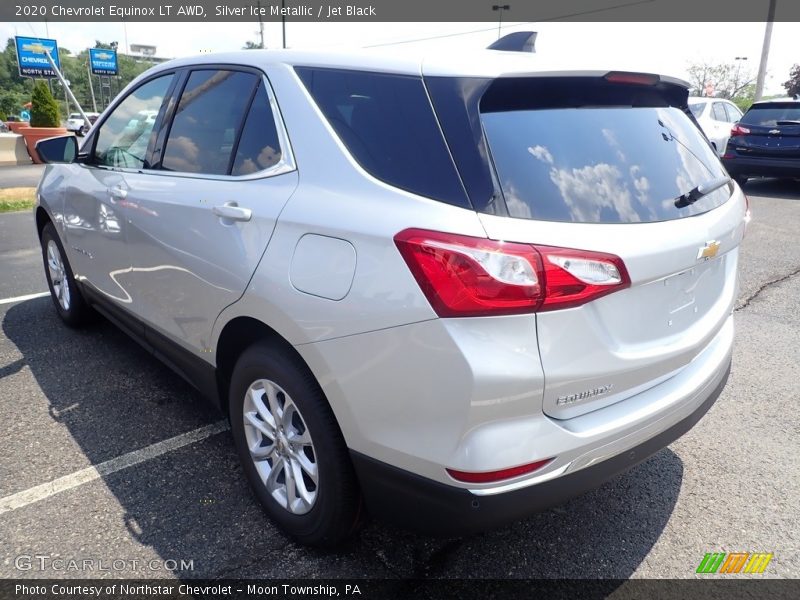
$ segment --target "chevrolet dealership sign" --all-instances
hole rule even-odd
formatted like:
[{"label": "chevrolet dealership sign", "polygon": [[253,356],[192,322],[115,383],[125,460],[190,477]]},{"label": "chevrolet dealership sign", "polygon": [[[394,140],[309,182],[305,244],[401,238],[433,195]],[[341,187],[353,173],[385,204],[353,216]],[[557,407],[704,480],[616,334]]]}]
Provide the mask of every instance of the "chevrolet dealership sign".
[{"label": "chevrolet dealership sign", "polygon": [[117,54],[115,50],[102,49],[98,48],[88,49],[92,74],[104,76],[113,76],[118,74]]},{"label": "chevrolet dealership sign", "polygon": [[60,71],[60,64],[56,40],[39,38],[23,37],[15,37],[18,66],[20,76],[38,78],[52,78],[56,76],[46,55],[47,50],[56,66]]}]

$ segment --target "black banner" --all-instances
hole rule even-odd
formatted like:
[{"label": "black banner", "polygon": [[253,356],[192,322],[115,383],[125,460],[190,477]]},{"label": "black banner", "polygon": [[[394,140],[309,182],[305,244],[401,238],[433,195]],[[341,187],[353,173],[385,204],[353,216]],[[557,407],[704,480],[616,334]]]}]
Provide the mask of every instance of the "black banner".
[{"label": "black banner", "polygon": [[358,580],[120,580],[106,579],[84,580],[0,580],[0,597],[4,600],[106,600],[175,599],[206,598],[240,600],[347,598],[364,600],[404,599],[479,600],[535,598],[554,600],[576,598],[598,600],[610,597],[621,600],[679,600],[699,598],[706,600],[770,599],[785,600],[800,598],[800,580],[764,579],[735,575],[683,580],[506,580],[464,579]]},{"label": "black banner", "polygon": [[53,21],[76,22],[95,21],[236,22],[270,21],[369,22],[493,22],[502,17],[503,22],[591,21],[664,22],[701,22],[768,21],[771,3],[775,7],[773,21],[800,21],[800,3],[796,0],[749,0],[745,2],[732,2],[728,0],[560,0],[556,3],[536,0],[510,0],[501,4],[490,0],[192,0],[182,3],[170,0],[4,0],[0,4],[0,21]]}]

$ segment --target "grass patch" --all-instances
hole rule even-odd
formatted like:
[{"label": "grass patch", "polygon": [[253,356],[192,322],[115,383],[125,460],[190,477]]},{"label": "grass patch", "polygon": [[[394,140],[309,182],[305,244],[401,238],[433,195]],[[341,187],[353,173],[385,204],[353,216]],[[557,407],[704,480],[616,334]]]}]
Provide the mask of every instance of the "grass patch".
[{"label": "grass patch", "polygon": [[0,213],[27,210],[31,209],[35,202],[35,188],[31,187],[18,187],[14,188],[0,189]]}]

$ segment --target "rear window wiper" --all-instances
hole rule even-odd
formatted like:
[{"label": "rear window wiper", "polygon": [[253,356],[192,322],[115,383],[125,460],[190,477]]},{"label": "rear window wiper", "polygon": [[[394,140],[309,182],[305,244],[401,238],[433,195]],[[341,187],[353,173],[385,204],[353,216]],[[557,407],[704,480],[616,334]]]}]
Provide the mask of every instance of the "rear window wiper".
[{"label": "rear window wiper", "polygon": [[778,120],[775,124],[779,126],[784,125],[800,125],[800,120]]},{"label": "rear window wiper", "polygon": [[709,194],[726,185],[730,182],[730,177],[726,176],[708,181],[700,184],[694,188],[675,199],[675,206],[678,208],[684,208],[694,203],[701,198]]}]

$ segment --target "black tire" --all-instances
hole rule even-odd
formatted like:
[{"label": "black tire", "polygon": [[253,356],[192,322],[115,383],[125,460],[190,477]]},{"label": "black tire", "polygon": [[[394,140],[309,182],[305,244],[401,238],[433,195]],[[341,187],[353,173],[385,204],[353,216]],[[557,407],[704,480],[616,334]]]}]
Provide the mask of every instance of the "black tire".
[{"label": "black tire", "polygon": [[[302,544],[323,547],[331,547],[341,543],[356,532],[360,524],[362,500],[348,450],[334,415],[320,387],[306,366],[283,345],[276,342],[259,342],[247,349],[237,360],[231,379],[229,402],[229,412],[233,439],[245,474],[263,509],[279,527]],[[306,514],[295,514],[280,504],[269,492],[257,469],[249,451],[244,422],[245,397],[251,386],[259,380],[269,380],[284,390],[299,412],[313,443],[313,453],[317,467],[316,499]]]},{"label": "black tire", "polygon": [[741,175],[737,175],[733,177],[734,179],[740,187],[744,187],[747,182],[749,178],[746,176]]},{"label": "black tire", "polygon": [[[71,327],[78,327],[89,321],[92,313],[91,309],[85,301],[79,290],[62,244],[52,223],[47,223],[42,230],[41,239],[41,245],[44,267],[51,298],[60,317],[64,323]],[[68,290],[68,303],[64,306],[54,285],[48,260],[48,247],[53,241],[59,253],[59,258],[63,267],[64,276],[61,281]]]}]

